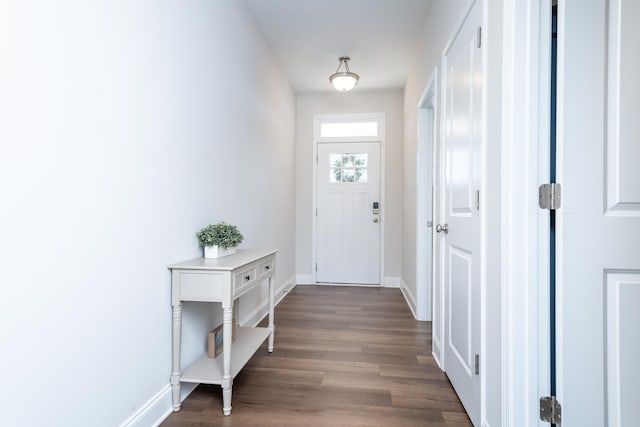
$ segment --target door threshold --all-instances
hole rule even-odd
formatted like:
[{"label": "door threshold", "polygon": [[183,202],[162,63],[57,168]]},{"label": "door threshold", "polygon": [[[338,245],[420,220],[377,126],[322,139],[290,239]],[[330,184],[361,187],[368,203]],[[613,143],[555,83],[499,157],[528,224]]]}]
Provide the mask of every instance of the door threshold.
[{"label": "door threshold", "polygon": [[382,287],[382,285],[380,284],[375,284],[353,283],[347,283],[325,282],[315,282],[316,285],[327,286],[347,286],[368,287]]}]

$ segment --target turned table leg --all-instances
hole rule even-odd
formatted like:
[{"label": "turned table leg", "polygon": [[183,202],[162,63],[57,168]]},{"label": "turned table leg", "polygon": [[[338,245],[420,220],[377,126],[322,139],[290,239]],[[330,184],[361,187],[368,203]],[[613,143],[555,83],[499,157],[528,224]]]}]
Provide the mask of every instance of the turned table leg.
[{"label": "turned table leg", "polygon": [[172,406],[174,412],[180,410],[180,367],[181,345],[181,334],[182,312],[182,302],[178,302],[172,306],[172,372],[170,381],[172,390]]},{"label": "turned table leg", "polygon": [[274,336],[275,332],[274,319],[274,278],[275,277],[271,276],[268,281],[269,289],[269,320],[268,329],[270,330],[270,334],[268,338],[268,352],[273,352],[274,346]]},{"label": "turned table leg", "polygon": [[233,381],[231,377],[231,361],[232,339],[232,328],[233,306],[233,300],[231,303],[231,307],[223,307],[223,361],[224,365],[221,385],[223,393],[223,412],[225,416],[230,415],[232,409],[231,405],[232,391],[232,385]]}]

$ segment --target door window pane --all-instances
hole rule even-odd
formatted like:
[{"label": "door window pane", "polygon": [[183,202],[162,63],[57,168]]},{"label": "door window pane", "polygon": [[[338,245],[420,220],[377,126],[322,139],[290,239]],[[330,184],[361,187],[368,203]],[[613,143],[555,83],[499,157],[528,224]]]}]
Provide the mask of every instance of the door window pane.
[{"label": "door window pane", "polygon": [[355,176],[355,170],[353,169],[343,169],[343,182],[354,182]]},{"label": "door window pane", "polygon": [[367,167],[367,154],[353,154],[354,158],[354,162],[356,166],[363,167]]},{"label": "door window pane", "polygon": [[378,137],[378,122],[362,122],[322,123],[320,129],[320,135],[322,138],[353,137]]},{"label": "door window pane", "polygon": [[338,168],[331,168],[330,173],[330,182],[333,183],[342,182],[342,169]]},{"label": "door window pane", "polygon": [[332,153],[329,158],[330,162],[330,169],[329,174],[331,183],[366,183],[368,178],[367,172],[368,160],[368,155],[365,153]]}]

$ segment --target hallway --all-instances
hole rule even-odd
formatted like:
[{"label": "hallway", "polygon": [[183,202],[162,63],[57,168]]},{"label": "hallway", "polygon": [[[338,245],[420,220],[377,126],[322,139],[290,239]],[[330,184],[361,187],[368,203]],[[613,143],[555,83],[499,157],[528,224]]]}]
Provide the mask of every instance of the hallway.
[{"label": "hallway", "polygon": [[224,418],[221,408],[221,390],[219,386],[201,385],[184,401],[180,412],[171,414],[161,427],[208,426],[429,426],[436,427],[471,426],[470,422],[450,384],[431,356],[431,323],[415,321],[399,289],[362,287],[298,286],[276,307],[276,339],[274,353],[269,356],[264,345],[234,380],[233,414]]}]

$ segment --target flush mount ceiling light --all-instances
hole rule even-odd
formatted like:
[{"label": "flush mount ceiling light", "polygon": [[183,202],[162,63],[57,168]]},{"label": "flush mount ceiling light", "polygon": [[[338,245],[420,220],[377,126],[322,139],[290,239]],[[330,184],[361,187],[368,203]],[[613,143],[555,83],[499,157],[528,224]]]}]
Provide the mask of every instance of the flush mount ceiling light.
[{"label": "flush mount ceiling light", "polygon": [[[350,71],[348,63],[350,57],[339,57],[340,63],[335,73],[328,78],[335,88],[340,91],[349,91],[355,86],[359,79],[359,75]],[[344,71],[340,71],[340,70],[344,63]]]}]

